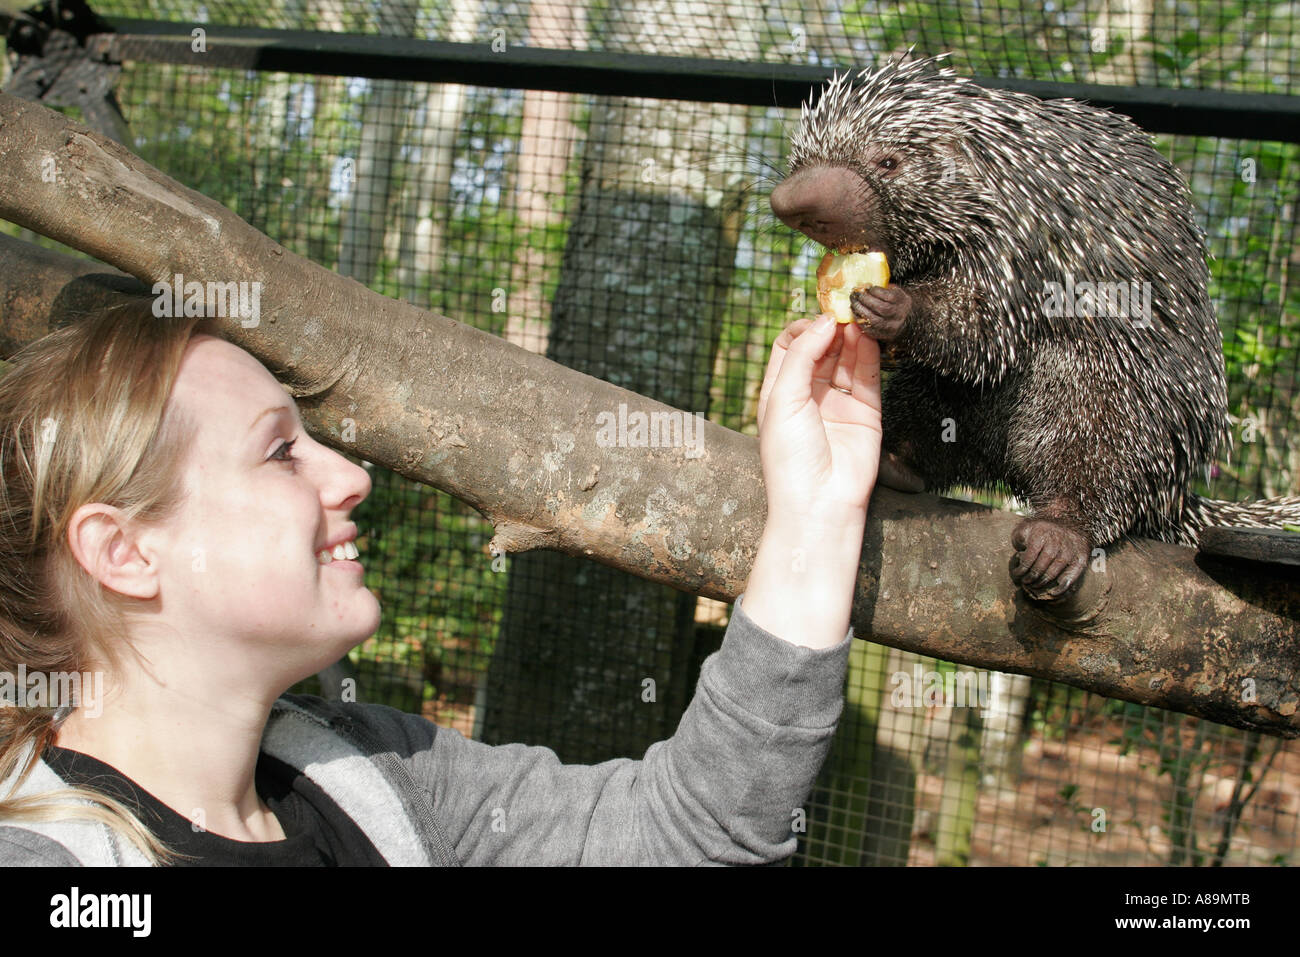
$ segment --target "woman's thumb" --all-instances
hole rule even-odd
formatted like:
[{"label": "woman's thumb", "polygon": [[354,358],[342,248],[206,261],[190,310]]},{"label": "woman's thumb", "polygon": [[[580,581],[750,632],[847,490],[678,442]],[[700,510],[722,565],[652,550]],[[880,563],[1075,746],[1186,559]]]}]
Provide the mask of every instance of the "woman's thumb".
[{"label": "woman's thumb", "polygon": [[778,378],[793,377],[794,381],[807,385],[811,382],[813,366],[825,356],[834,339],[837,323],[832,315],[822,314],[800,335],[794,341],[789,348]]}]

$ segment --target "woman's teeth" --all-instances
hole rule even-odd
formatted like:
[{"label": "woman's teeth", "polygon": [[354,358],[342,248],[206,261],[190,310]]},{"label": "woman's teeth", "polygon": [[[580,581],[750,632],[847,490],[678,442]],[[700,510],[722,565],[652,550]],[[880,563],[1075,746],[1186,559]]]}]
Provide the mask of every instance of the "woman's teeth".
[{"label": "woman's teeth", "polygon": [[336,546],[331,550],[324,549],[317,553],[318,562],[323,565],[328,564],[335,560],[342,560],[355,559],[359,557],[359,552],[352,540]]}]

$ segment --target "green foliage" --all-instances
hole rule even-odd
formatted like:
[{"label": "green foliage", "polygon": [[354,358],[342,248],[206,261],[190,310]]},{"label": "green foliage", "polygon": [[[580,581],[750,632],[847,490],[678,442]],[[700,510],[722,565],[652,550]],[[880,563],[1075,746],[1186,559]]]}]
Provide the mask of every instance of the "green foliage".
[{"label": "green foliage", "polygon": [[[1196,60],[1199,46],[1199,39],[1196,30],[1187,30],[1180,34],[1164,47],[1153,48],[1152,55],[1155,63],[1169,73],[1176,81],[1180,80]],[[1181,85],[1179,81],[1171,85]]]},{"label": "green foliage", "polygon": [[1069,727],[1069,717],[1078,710],[1078,699],[1082,693],[1065,685],[1053,683],[1040,679],[1033,679],[1027,710],[1028,721],[1034,732],[1047,740],[1061,740],[1065,738]]},{"label": "green foliage", "polygon": [[1300,486],[1300,466],[1289,438],[1300,428],[1300,393],[1297,381],[1297,318],[1300,314],[1300,288],[1287,278],[1287,238],[1283,232],[1295,183],[1300,174],[1300,145],[1187,138],[1168,144],[1181,168],[1189,170],[1198,208],[1204,210],[1210,251],[1211,291],[1223,336],[1230,413],[1235,421],[1233,451],[1220,450],[1221,482],[1198,489],[1219,498],[1267,497],[1294,493]]}]

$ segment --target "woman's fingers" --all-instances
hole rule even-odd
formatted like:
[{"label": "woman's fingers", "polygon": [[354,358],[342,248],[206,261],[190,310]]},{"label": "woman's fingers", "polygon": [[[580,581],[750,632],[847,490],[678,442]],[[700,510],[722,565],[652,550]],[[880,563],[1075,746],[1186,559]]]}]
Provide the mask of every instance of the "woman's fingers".
[{"label": "woman's fingers", "polygon": [[836,384],[852,391],[854,397],[878,410],[881,408],[880,389],[881,382],[880,369],[880,349],[879,342],[864,334],[856,324],[849,324],[850,328],[845,329],[844,357],[840,367],[844,372],[845,382],[836,381]]},{"label": "woman's fingers", "polygon": [[[876,411],[877,429],[880,409],[880,350],[878,342],[868,336],[854,323],[838,325],[831,320],[820,326],[815,324],[826,316],[813,319],[800,319],[790,324],[775,340],[760,392],[758,412],[760,429],[765,420],[768,404],[780,381],[784,401],[800,402],[813,398],[826,421],[860,422],[869,425],[873,420],[867,409]],[[844,398],[826,392],[836,389]]]},{"label": "woman's fingers", "polygon": [[[779,381],[785,381],[787,390],[794,383],[794,396],[802,397],[810,392],[810,384],[814,377],[829,381],[830,372],[817,367],[828,361],[834,363],[840,351],[833,318],[821,316],[816,319],[800,319],[785,328],[775,341],[760,391],[758,415],[761,427],[768,402]],[[818,325],[821,319],[829,320]]]},{"label": "woman's fingers", "polygon": [[855,324],[845,324],[844,333],[840,340],[841,344],[836,356],[836,360],[829,374],[829,384],[842,392],[853,393],[854,377],[862,335]]},{"label": "woman's fingers", "polygon": [[834,346],[837,339],[835,318],[822,314],[800,333],[787,350],[778,379],[789,377],[790,381],[798,385],[809,383],[815,378],[829,379],[840,350]]}]

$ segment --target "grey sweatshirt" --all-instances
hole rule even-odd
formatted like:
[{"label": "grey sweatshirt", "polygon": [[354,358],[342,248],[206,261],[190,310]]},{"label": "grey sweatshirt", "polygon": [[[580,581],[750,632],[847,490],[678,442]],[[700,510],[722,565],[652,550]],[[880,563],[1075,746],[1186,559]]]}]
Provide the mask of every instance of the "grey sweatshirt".
[{"label": "grey sweatshirt", "polygon": [[[813,650],[783,642],[752,623],[737,600],[721,649],[705,661],[694,697],[672,738],[650,746],[642,761],[623,758],[588,766],[563,764],[549,748],[522,745],[488,746],[415,716],[380,705],[335,703],[309,696],[284,695],[274,704],[263,738],[261,750],[302,771],[347,812],[391,865],[479,865],[746,864],[775,862],[794,854],[797,836],[790,827],[826,757],[840,715],[852,632],[833,649]],[[0,819],[0,865],[144,865],[144,857],[106,825],[79,820],[43,822]],[[35,794],[58,790],[64,782],[41,760],[18,793]],[[3,796],[12,790],[12,778],[0,785]]]}]

